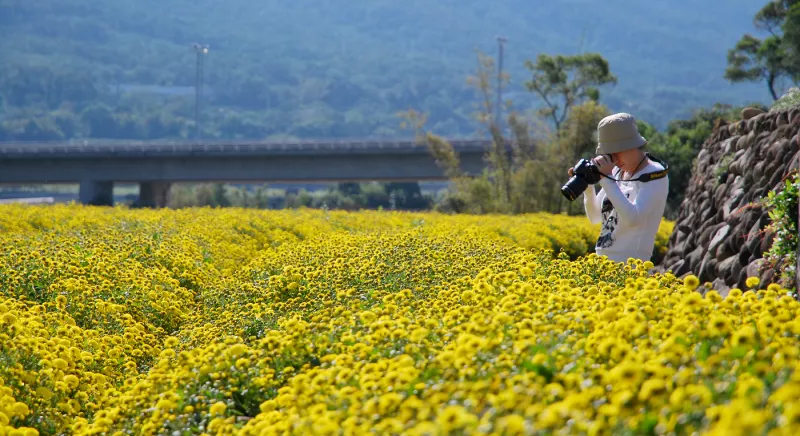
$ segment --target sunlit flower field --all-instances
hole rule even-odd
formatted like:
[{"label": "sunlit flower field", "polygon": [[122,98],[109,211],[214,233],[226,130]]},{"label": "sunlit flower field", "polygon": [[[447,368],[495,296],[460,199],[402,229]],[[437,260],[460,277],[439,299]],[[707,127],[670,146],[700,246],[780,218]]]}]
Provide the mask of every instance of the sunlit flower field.
[{"label": "sunlit flower field", "polygon": [[[800,435],[800,305],[776,286],[749,280],[750,289],[733,290],[725,299],[692,276],[652,275],[650,262],[619,265],[587,253],[600,229],[581,217],[534,215],[511,217],[448,216],[428,213],[220,210],[134,210],[63,205],[42,207],[17,205],[0,207],[0,435],[57,434],[263,434],[324,435],[403,434],[420,435],[471,434],[633,434]],[[664,222],[656,243],[663,252],[673,223]]]}]

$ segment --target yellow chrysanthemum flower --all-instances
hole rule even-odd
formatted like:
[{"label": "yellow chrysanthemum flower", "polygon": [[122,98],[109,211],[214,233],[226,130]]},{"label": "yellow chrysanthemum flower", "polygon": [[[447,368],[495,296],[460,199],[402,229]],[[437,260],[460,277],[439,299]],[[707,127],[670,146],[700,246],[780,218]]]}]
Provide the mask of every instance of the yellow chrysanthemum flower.
[{"label": "yellow chrysanthemum flower", "polygon": [[748,277],[745,283],[748,288],[752,289],[757,287],[760,283],[760,279],[757,277]]}]

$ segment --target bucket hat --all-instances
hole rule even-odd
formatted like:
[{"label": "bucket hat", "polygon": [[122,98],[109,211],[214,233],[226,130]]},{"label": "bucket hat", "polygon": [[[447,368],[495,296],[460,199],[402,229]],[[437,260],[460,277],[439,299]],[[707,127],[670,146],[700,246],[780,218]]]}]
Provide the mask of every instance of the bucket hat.
[{"label": "bucket hat", "polygon": [[640,135],[637,126],[635,118],[631,114],[625,113],[618,113],[603,118],[598,124],[598,145],[596,151],[597,155],[604,154],[610,154],[640,147],[647,144],[647,140]]}]

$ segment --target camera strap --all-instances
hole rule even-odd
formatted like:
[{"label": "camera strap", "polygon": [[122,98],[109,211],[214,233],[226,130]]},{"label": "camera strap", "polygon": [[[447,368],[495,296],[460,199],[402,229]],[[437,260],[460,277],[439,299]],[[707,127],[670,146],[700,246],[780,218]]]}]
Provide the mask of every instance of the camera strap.
[{"label": "camera strap", "polygon": [[660,164],[664,167],[664,170],[647,173],[643,174],[638,177],[634,179],[626,180],[622,180],[614,178],[609,176],[603,175],[605,177],[615,181],[628,182],[632,182],[636,181],[645,183],[654,180],[660,179],[666,177],[668,174],[669,168],[668,164],[664,161],[656,157],[649,154],[650,153],[645,153],[647,157],[651,160]]}]

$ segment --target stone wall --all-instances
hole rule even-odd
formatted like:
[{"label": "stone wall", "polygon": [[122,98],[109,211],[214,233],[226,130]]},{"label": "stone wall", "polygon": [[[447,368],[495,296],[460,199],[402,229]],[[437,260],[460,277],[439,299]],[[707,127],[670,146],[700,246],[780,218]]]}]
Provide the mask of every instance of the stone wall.
[{"label": "stone wall", "polygon": [[763,112],[751,109],[743,111],[742,120],[728,124],[720,120],[697,156],[691,180],[663,261],[658,269],[662,271],[670,270],[681,278],[692,272],[703,282],[711,282],[718,291],[725,294],[732,287],[744,288],[747,276],[760,276],[763,283],[771,283],[774,271],[763,268],[763,253],[769,250],[775,236],[763,231],[769,222],[768,212],[756,203],[771,190],[782,185],[782,180],[792,168],[797,168],[800,155],[800,108],[796,107],[777,111]]}]

